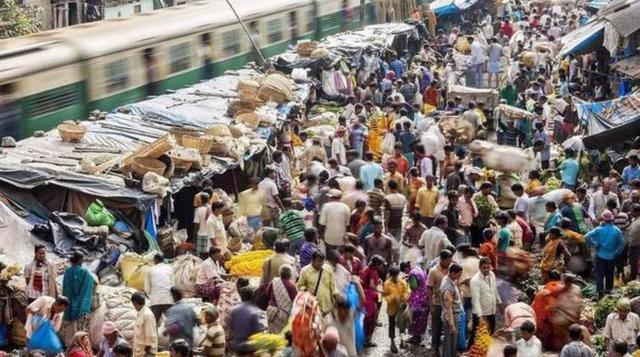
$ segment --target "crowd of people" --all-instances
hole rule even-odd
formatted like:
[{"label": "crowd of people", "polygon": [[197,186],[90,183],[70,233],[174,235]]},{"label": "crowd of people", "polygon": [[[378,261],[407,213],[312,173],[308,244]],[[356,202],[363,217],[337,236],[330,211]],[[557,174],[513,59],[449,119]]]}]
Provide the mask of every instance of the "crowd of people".
[{"label": "crowd of people", "polygon": [[[629,155],[624,170],[613,170],[605,151],[592,152],[562,147],[563,141],[585,131],[572,98],[604,100],[617,93],[604,76],[606,63],[594,55],[552,57],[559,38],[581,26],[588,15],[579,4],[542,6],[516,0],[481,11],[470,11],[459,18],[459,25],[438,24],[429,8],[416,7],[411,17],[428,28],[416,53],[366,50],[361,65],[348,72],[327,68],[312,91],[307,108],[329,99],[343,104],[335,131],[330,137],[309,136],[301,127],[307,113],[284,124],[265,175],[248,179],[249,187],[238,195],[237,212],[256,233],[272,227],[279,234],[272,246],[275,254],[265,260],[259,285],[229,273],[223,264],[232,255],[222,213],[226,206],[217,199],[209,182],[194,199],[194,253],[204,258],[195,278],[198,297],[213,304],[198,317],[174,282],[174,270],[159,253],[145,279],[145,289],[130,296],[137,314],[132,341],[125,340],[113,322],[104,322],[97,357],[151,356],[158,353],[159,323],[170,340],[170,356],[254,354],[249,338],[260,331],[285,335],[289,342],[282,355],[310,355],[295,342],[298,331],[294,319],[297,297],[305,293],[318,304],[318,340],[308,340],[313,355],[354,357],[375,346],[374,332],[383,322],[387,324],[391,352],[425,345],[436,356],[452,357],[469,350],[484,333],[506,332],[504,356],[534,357],[551,350],[565,357],[595,356],[587,327],[581,324],[582,294],[577,282],[594,282],[599,300],[612,292],[615,282],[637,280],[640,255],[640,168],[637,155]],[[63,337],[69,357],[93,357],[88,328],[98,282],[83,264],[83,256],[75,254],[64,274],[62,292],[56,289],[56,271],[43,246],[36,246],[34,262],[25,267],[28,299],[27,340],[40,326],[43,316]],[[453,138],[435,149],[422,138],[438,128],[438,118],[455,115],[473,124],[476,136],[521,150],[531,156],[531,165],[507,188],[517,197],[511,203],[500,200],[503,185],[477,154]],[[610,356],[627,356],[639,347],[640,320],[626,299],[620,299],[602,331]],[[461,82],[469,87],[497,89],[501,103],[522,108],[533,115],[517,121],[479,103],[449,96],[449,85]],[[532,258],[542,280],[508,302],[498,285],[512,277],[514,249]],[[233,282],[242,302],[225,313],[224,329],[216,303],[227,282]],[[541,225],[532,219],[533,202],[554,191],[552,181],[560,180],[561,199],[545,201],[546,217]],[[203,323],[207,333],[197,344],[192,329]],[[468,44],[468,55],[459,61],[459,43]],[[538,42],[548,43],[549,52],[533,50]],[[579,271],[569,269],[575,259],[583,263]],[[535,52],[534,65],[524,58]]]}]

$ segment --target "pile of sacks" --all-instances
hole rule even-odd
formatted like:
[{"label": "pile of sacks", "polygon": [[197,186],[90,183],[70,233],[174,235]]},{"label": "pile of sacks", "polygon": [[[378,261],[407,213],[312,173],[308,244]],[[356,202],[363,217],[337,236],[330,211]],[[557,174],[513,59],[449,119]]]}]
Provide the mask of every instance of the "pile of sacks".
[{"label": "pile of sacks", "polygon": [[122,336],[129,341],[133,340],[134,329],[137,316],[137,312],[130,300],[132,296],[137,290],[129,287],[111,287],[99,285],[96,296],[99,302],[98,308],[92,313],[90,321],[90,338],[96,349],[99,343],[102,339],[102,327],[103,323],[109,321],[115,323]]}]

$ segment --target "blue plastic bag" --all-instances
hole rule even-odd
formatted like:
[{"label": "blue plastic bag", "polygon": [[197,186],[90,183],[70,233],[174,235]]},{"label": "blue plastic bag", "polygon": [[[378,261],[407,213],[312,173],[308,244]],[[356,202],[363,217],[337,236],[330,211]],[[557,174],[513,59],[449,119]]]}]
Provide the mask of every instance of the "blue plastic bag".
[{"label": "blue plastic bag", "polygon": [[355,333],[355,343],[357,352],[360,353],[364,350],[365,342],[366,344],[366,339],[364,329],[364,319],[365,315],[364,311],[360,311],[355,317],[354,327]]},{"label": "blue plastic bag", "polygon": [[30,351],[39,350],[43,351],[48,354],[56,354],[62,352],[62,344],[50,320],[38,315],[37,315],[32,318],[31,322],[34,326],[32,335],[27,346]]},{"label": "blue plastic bag", "polygon": [[463,352],[467,350],[467,320],[464,308],[459,315],[458,322],[457,348],[458,351]]},{"label": "blue plastic bag", "polygon": [[360,303],[360,299],[357,287],[354,282],[350,282],[345,289],[344,293],[345,295],[345,299],[347,302],[351,311],[353,311],[359,307]]}]

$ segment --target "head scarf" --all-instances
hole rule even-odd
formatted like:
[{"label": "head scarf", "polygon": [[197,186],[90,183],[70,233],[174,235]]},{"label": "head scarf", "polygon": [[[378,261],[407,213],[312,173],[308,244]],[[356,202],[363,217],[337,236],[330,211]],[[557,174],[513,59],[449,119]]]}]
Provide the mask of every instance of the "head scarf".
[{"label": "head scarf", "polygon": [[88,336],[88,333],[81,331],[75,334],[67,350],[67,356],[71,355],[74,352],[78,350],[84,352],[86,356],[93,356],[93,352],[90,345],[84,345],[81,340],[86,336]]},{"label": "head scarf", "polygon": [[410,271],[409,275],[409,279],[415,279],[417,284],[416,288],[412,290],[408,300],[408,305],[412,311],[422,311],[426,309],[427,292],[426,285],[427,275],[421,268],[416,266]]}]

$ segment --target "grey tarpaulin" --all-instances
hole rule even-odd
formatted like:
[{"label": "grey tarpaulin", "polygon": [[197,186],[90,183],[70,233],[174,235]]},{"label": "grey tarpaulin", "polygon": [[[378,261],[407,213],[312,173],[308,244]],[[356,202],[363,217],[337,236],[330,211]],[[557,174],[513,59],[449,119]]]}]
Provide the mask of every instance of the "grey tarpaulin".
[{"label": "grey tarpaulin", "polygon": [[68,172],[48,170],[44,168],[17,168],[0,165],[0,181],[20,189],[27,190],[50,185],[102,198],[107,198],[114,201],[131,204],[141,211],[143,211],[154,203],[156,196],[144,193],[140,191],[119,186],[97,177],[84,175],[68,171]]}]

